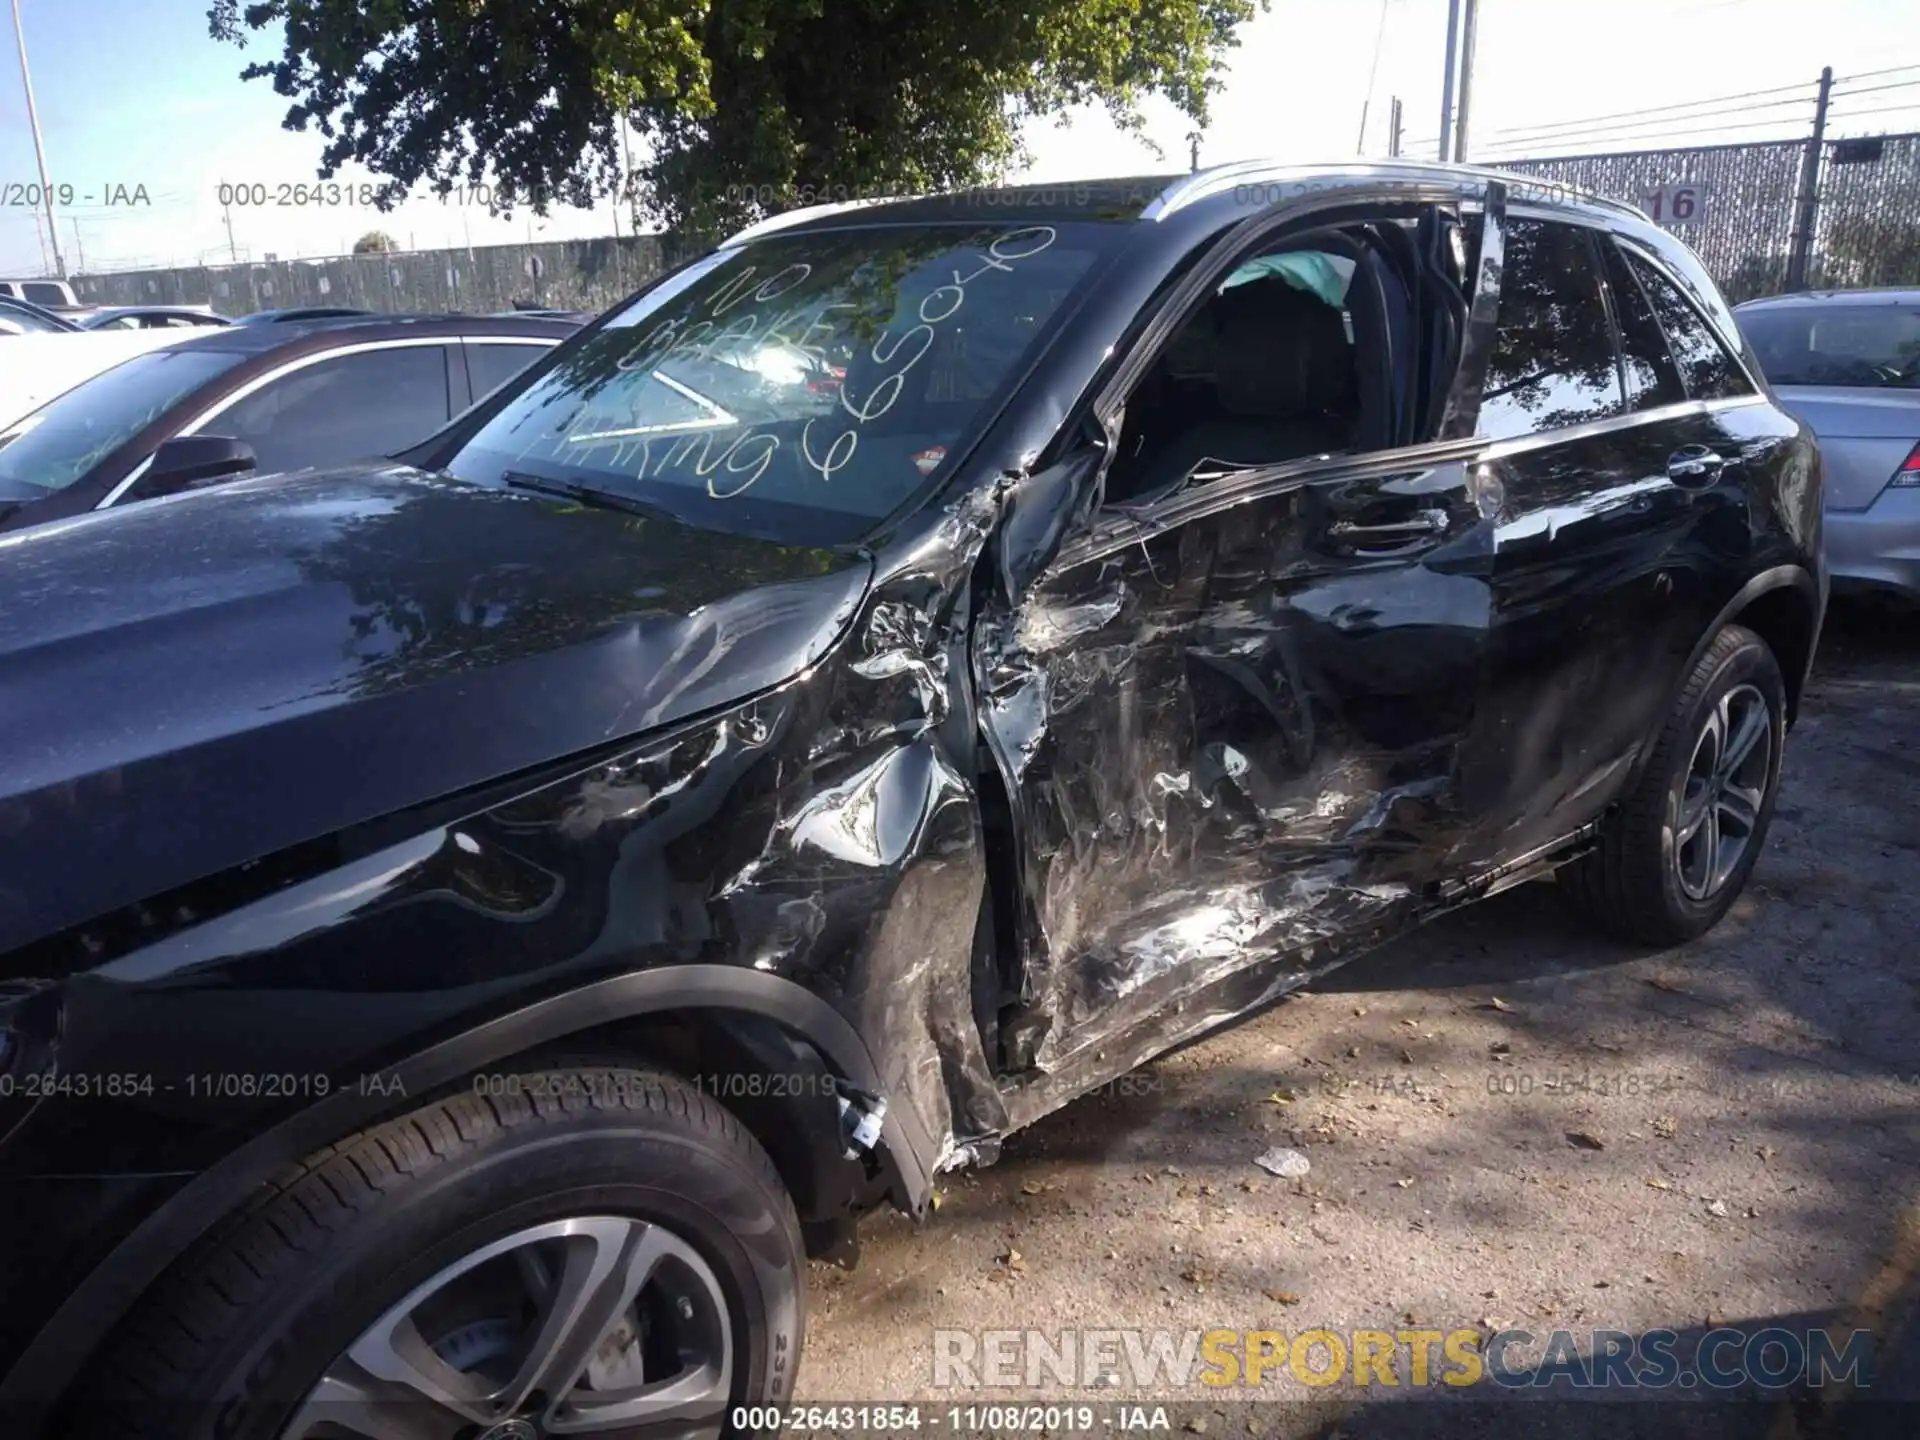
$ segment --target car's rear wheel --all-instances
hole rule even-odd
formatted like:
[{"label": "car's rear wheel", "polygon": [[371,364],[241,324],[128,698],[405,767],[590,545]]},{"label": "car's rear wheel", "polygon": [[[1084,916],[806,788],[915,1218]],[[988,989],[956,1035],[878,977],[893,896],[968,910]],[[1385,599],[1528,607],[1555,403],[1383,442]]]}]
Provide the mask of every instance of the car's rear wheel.
[{"label": "car's rear wheel", "polygon": [[583,1069],[503,1076],[328,1148],[268,1189],[163,1280],[103,1358],[104,1383],[80,1398],[79,1432],[151,1440],[526,1440],[530,1437],[721,1435],[737,1406],[789,1398],[803,1337],[803,1248],[793,1207],[765,1151],[719,1104],[670,1078],[637,1070]]},{"label": "car's rear wheel", "polygon": [[1596,848],[1558,872],[1577,908],[1601,927],[1630,940],[1656,945],[1679,944],[1711,928],[1737,899],[1762,851],[1777,796],[1785,721],[1785,688],[1777,661],[1766,643],[1752,631],[1734,624],[1720,631],[1690,674],[1635,787],[1605,823]]}]

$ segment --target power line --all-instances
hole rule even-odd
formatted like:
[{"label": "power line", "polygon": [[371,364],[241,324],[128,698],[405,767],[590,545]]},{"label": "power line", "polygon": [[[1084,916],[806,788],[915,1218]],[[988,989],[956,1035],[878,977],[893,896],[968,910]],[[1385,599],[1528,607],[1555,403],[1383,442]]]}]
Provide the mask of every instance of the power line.
[{"label": "power line", "polygon": [[1511,127],[1495,134],[1505,134],[1601,124],[1605,122],[1692,109],[1705,105],[1719,105],[1734,101],[1792,92],[1808,94],[1815,88],[1812,82],[1801,83],[1671,104],[1545,124]]},{"label": "power line", "polygon": [[[1787,107],[1803,109],[1812,97],[1802,97],[1789,101],[1780,101],[1757,105],[1741,105],[1677,116],[1659,116],[1601,126],[1586,126],[1571,130],[1536,133],[1511,134],[1495,143],[1502,146],[1589,137],[1619,136],[1649,127],[1668,129],[1678,126],[1692,126],[1699,122],[1713,121],[1725,116],[1747,115],[1759,111]],[[1797,116],[1775,117],[1759,123],[1782,124],[1798,123]]]},{"label": "power line", "polygon": [[1920,99],[1902,104],[1851,111],[1842,111],[1834,112],[1834,118],[1844,120],[1870,115],[1913,112],[1920,109]]},{"label": "power line", "polygon": [[[1684,129],[1629,137],[1619,137],[1619,143],[1639,143],[1668,139],[1686,139],[1698,133]],[[1790,126],[1794,122],[1777,119],[1768,119],[1759,121],[1717,125],[1716,130],[1741,130],[1764,127],[1776,128]],[[1550,158],[1528,155],[1524,142],[1518,147],[1509,147],[1499,156],[1490,158],[1507,159]],[[1804,136],[1804,130],[1799,134],[1792,134],[1776,137],[1783,140],[1801,140]],[[1583,144],[1579,136],[1556,137],[1575,145]],[[1681,145],[1668,145],[1655,148],[1698,148]]]},{"label": "power line", "polygon": [[1920,71],[1920,65],[1905,65],[1882,69],[1856,73],[1852,75],[1836,78],[1836,84],[1844,83],[1851,80],[1876,77],[1882,75]]},{"label": "power line", "polygon": [[1920,78],[1911,80],[1892,82],[1880,85],[1859,87],[1848,90],[1842,90],[1837,87],[1832,91],[1833,98],[1892,90],[1910,89],[1920,87]]}]

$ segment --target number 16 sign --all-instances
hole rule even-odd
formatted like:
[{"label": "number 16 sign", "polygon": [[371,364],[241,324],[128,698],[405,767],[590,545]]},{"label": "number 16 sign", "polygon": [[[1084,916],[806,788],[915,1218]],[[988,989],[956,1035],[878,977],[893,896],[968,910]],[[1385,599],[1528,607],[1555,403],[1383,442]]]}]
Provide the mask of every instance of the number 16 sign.
[{"label": "number 16 sign", "polygon": [[1651,219],[1663,225],[1687,223],[1702,218],[1706,200],[1706,192],[1700,185],[1692,183],[1681,183],[1660,186],[1643,193],[1642,206]]}]

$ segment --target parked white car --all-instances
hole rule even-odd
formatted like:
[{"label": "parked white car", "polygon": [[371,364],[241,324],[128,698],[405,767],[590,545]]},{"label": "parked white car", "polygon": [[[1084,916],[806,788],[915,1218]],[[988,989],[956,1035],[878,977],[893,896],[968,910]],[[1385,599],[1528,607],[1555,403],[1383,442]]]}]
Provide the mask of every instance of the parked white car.
[{"label": "parked white car", "polygon": [[0,340],[0,430],[78,384],[131,357],[182,339],[179,330],[139,329],[9,335]]}]

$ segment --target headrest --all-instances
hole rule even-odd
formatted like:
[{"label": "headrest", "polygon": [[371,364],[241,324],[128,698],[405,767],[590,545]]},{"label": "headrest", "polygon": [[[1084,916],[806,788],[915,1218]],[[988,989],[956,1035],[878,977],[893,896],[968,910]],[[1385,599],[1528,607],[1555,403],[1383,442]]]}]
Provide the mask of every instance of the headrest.
[{"label": "headrest", "polygon": [[1325,411],[1347,399],[1355,388],[1354,367],[1342,312],[1277,278],[1256,281],[1234,287],[1214,302],[1219,318],[1216,348],[1215,383],[1221,405],[1233,414],[1261,417],[1293,417]]}]

